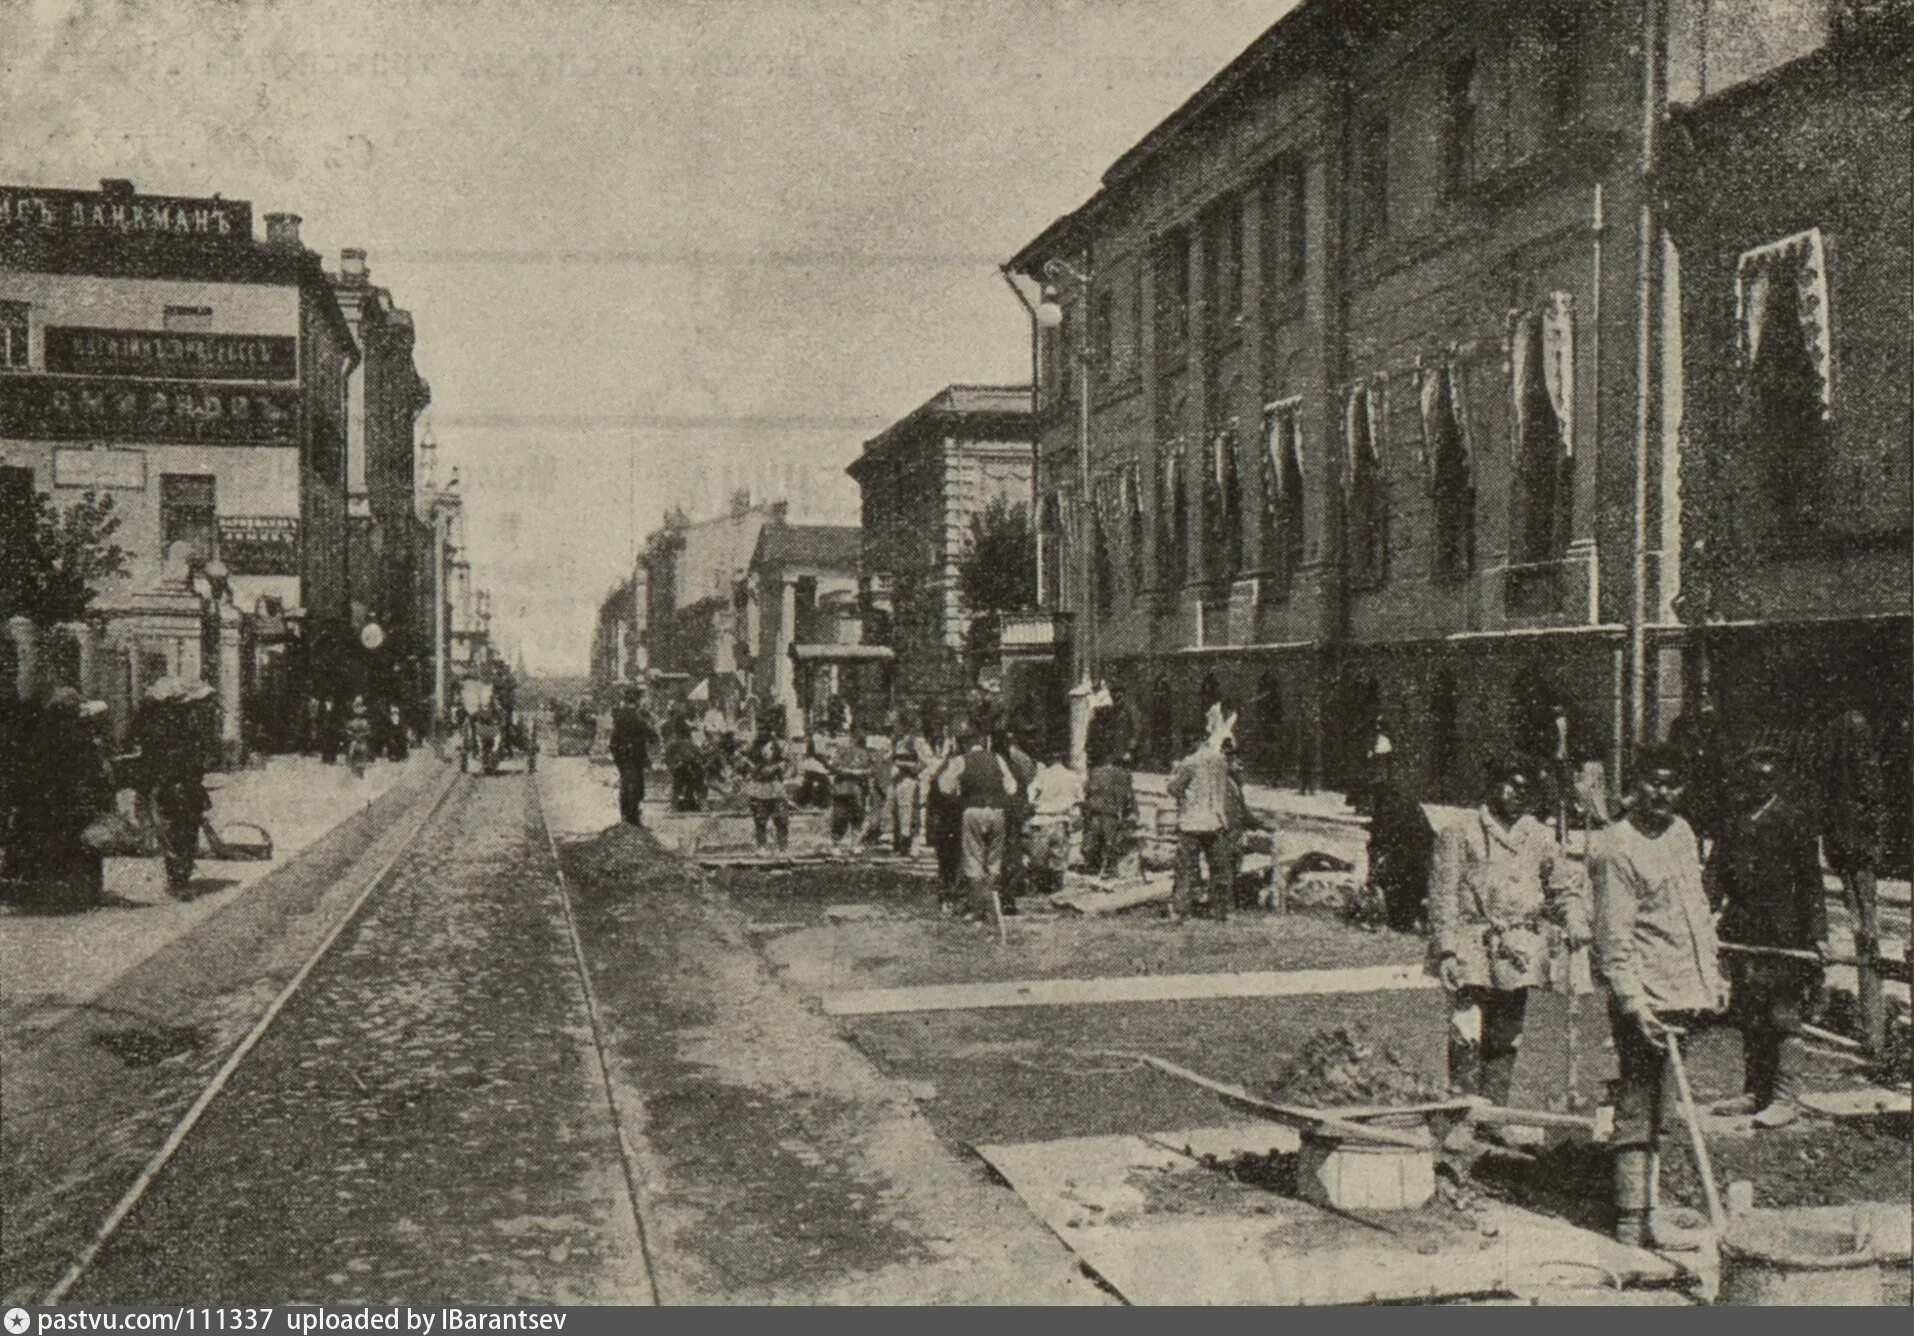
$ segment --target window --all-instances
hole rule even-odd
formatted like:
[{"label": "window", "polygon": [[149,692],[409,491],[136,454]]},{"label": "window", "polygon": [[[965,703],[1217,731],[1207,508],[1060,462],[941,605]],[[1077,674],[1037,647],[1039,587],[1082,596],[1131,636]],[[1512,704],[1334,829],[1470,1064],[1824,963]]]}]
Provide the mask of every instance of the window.
[{"label": "window", "polygon": [[1095,605],[1100,613],[1109,613],[1114,605],[1115,583],[1115,570],[1110,551],[1110,515],[1114,508],[1113,487],[1111,480],[1105,479],[1097,484],[1094,496],[1092,543],[1094,594]]},{"label": "window", "polygon": [[1474,483],[1458,399],[1458,372],[1452,364],[1427,370],[1423,376],[1421,401],[1425,447],[1430,469],[1433,504],[1433,575],[1440,580],[1460,579],[1475,568]]},{"label": "window", "polygon": [[1278,164],[1265,188],[1262,239],[1262,274],[1267,323],[1274,325],[1300,316],[1305,304],[1308,250],[1307,241],[1307,206],[1304,168],[1300,162],[1287,159]]},{"label": "window", "polygon": [[1822,234],[1814,229],[1744,254],[1737,265],[1738,338],[1747,416],[1748,484],[1762,496],[1761,512],[1782,536],[1798,536],[1812,530],[1822,518],[1828,499],[1832,360],[1830,352],[1828,290]]},{"label": "window", "polygon": [[1205,513],[1208,521],[1205,550],[1210,579],[1221,581],[1233,577],[1242,567],[1243,545],[1243,509],[1235,430],[1227,428],[1211,434],[1205,472]]},{"label": "window", "polygon": [[1465,195],[1475,181],[1475,140],[1477,129],[1476,63],[1473,56],[1466,56],[1451,63],[1444,72],[1444,103],[1442,193],[1444,198],[1452,199]]},{"label": "window", "polygon": [[1179,231],[1162,238],[1157,247],[1153,266],[1155,351],[1159,362],[1180,362],[1186,356],[1189,329],[1190,282],[1188,237]]},{"label": "window", "polygon": [[1387,510],[1379,442],[1381,415],[1380,392],[1366,384],[1351,391],[1346,411],[1347,558],[1352,576],[1359,587],[1378,587],[1385,579],[1387,556]]},{"label": "window", "polygon": [[1538,38],[1547,109],[1551,125],[1557,129],[1570,127],[1581,120],[1583,101],[1583,9],[1577,5],[1558,4],[1541,7],[1541,26]]},{"label": "window", "polygon": [[1357,238],[1359,244],[1369,244],[1385,237],[1388,226],[1390,122],[1385,114],[1377,113],[1370,116],[1362,123],[1357,142]]},{"label": "window", "polygon": [[[1514,559],[1520,567],[1559,562],[1567,554],[1572,508],[1573,473],[1571,417],[1573,390],[1572,336],[1565,297],[1557,297],[1545,310],[1525,312],[1517,318],[1511,352],[1516,428]],[[1547,584],[1548,576],[1519,577],[1516,583]]]},{"label": "window", "polygon": [[208,306],[181,306],[169,305],[163,309],[163,330],[179,332],[204,333],[211,332],[213,310]]},{"label": "window", "polygon": [[1145,580],[1145,510],[1138,467],[1132,463],[1124,470],[1120,480],[1121,497],[1127,532],[1127,552],[1132,593],[1142,590]]},{"label": "window", "polygon": [[1266,410],[1266,445],[1264,559],[1279,585],[1286,586],[1305,560],[1305,523],[1302,458],[1302,426],[1299,400],[1290,400]]},{"label": "window", "polygon": [[28,303],[17,301],[0,301],[0,370],[24,370],[29,364],[30,307]]},{"label": "window", "polygon": [[212,560],[217,554],[218,526],[214,477],[210,475],[186,474],[162,474],[160,478],[160,498],[163,562],[167,570],[190,569],[192,565]]},{"label": "window", "polygon": [[1238,199],[1231,197],[1212,207],[1205,222],[1206,312],[1209,339],[1212,344],[1225,342],[1239,332],[1243,304],[1242,211]]},{"label": "window", "polygon": [[1181,586],[1184,576],[1187,545],[1187,515],[1183,467],[1183,451],[1181,446],[1173,443],[1159,454],[1157,486],[1157,561],[1159,582],[1164,589],[1175,589]]},{"label": "window", "polygon": [[1095,367],[1107,376],[1116,375],[1118,359],[1115,320],[1116,310],[1115,294],[1107,287],[1100,287],[1094,294],[1091,316],[1091,356]]},{"label": "window", "polygon": [[1040,513],[1039,544],[1039,559],[1041,570],[1041,598],[1043,606],[1054,611],[1063,607],[1064,579],[1064,533],[1061,496],[1053,491],[1044,497]]}]

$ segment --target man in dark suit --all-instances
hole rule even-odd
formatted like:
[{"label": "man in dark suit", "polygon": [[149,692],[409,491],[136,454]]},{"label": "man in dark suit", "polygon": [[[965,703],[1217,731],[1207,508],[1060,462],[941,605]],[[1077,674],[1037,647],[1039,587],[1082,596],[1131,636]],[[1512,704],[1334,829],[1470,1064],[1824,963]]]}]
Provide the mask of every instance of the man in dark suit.
[{"label": "man in dark suit", "polygon": [[641,689],[633,684],[625,688],[623,701],[613,710],[610,752],[619,774],[621,819],[628,824],[641,825],[650,746],[658,735],[644,709]]}]

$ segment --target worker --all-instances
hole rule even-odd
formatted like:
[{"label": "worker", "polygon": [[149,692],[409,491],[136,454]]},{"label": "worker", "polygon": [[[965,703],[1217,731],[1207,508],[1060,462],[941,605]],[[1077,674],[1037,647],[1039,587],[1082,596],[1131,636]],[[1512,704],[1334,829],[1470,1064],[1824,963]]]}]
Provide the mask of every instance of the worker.
[{"label": "worker", "polygon": [[1206,915],[1226,921],[1234,895],[1233,876],[1234,862],[1227,823],[1228,765],[1219,747],[1201,729],[1192,729],[1187,737],[1188,753],[1177,764],[1168,783],[1168,793],[1177,803],[1178,836],[1176,873],[1169,914],[1173,920]]},{"label": "worker", "polygon": [[1084,796],[1084,776],[1066,764],[1062,747],[1052,743],[1042,756],[1042,762],[1026,788],[1029,813],[1027,825],[1029,884],[1039,894],[1055,894],[1062,891],[1069,860],[1070,835],[1073,821],[1079,819]]},{"label": "worker", "polygon": [[1115,873],[1129,833],[1137,818],[1138,810],[1131,771],[1115,755],[1107,756],[1092,768],[1086,782],[1083,802],[1084,822],[1081,856],[1086,872],[1105,879]]},{"label": "worker", "polygon": [[[1431,964],[1450,1001],[1449,1078],[1452,1089],[1485,1097],[1491,1104],[1508,1104],[1531,989],[1548,981],[1552,927],[1567,928],[1570,915],[1566,861],[1548,829],[1528,811],[1535,768],[1527,759],[1508,758],[1486,763],[1487,798],[1478,809],[1445,825],[1435,840],[1428,899]],[[1577,928],[1553,936],[1586,935]]]},{"label": "worker", "polygon": [[778,721],[767,714],[758,725],[755,739],[745,757],[746,796],[753,823],[756,848],[762,851],[767,848],[771,833],[774,829],[778,853],[786,852],[789,835],[789,802],[787,785],[791,772],[783,745],[778,739]]},{"label": "worker", "polygon": [[1625,818],[1590,834],[1588,859],[1592,904],[1592,966],[1610,997],[1610,1018],[1618,1071],[1614,1089],[1613,1174],[1616,1239],[1635,1246],[1655,1246],[1653,1217],[1657,1162],[1667,1128],[1681,1117],[1671,1102],[1677,1086],[1669,1056],[1670,1034],[1691,1029],[1727,1007],[1728,987],[1718,965],[1718,943],[1705,890],[1695,832],[1678,813],[1682,797],[1682,755],[1666,745],[1650,744],[1636,753],[1630,803]]},{"label": "worker", "polygon": [[1753,1115],[1756,1126],[1772,1129],[1796,1121],[1806,1048],[1800,1034],[1805,998],[1822,984],[1823,965],[1809,957],[1755,954],[1763,950],[1800,952],[1826,959],[1828,931],[1826,897],[1813,824],[1791,796],[1781,793],[1782,748],[1770,740],[1756,742],[1740,757],[1735,809],[1723,822],[1707,865],[1710,892],[1719,910],[1717,930],[1722,941],[1747,947],[1749,951],[1728,954],[1726,965],[1733,992],[1733,1018],[1743,1034],[1744,1094],[1716,1112]]},{"label": "worker", "polygon": [[1000,903],[1007,837],[1006,814],[1017,788],[1015,776],[999,752],[1003,744],[1002,732],[978,728],[968,750],[945,765],[937,780],[939,791],[958,800],[961,817],[961,878],[972,900],[966,918],[983,922]]},{"label": "worker", "polygon": [[650,747],[657,738],[656,730],[644,708],[642,690],[634,684],[624,687],[622,703],[613,710],[609,749],[619,777],[619,803],[622,822],[636,826],[643,824],[642,813]]}]

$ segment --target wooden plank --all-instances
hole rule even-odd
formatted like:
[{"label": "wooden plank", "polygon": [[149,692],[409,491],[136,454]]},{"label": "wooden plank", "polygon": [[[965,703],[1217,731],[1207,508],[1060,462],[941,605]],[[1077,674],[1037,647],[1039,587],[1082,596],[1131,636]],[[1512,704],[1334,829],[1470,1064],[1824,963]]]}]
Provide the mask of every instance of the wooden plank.
[{"label": "wooden plank", "polygon": [[827,1015],[848,1016],[1043,1006],[1075,1006],[1229,998],[1267,998],[1430,990],[1439,987],[1418,964],[1316,970],[1120,976],[984,982],[833,991],[822,996],[823,1009]]}]

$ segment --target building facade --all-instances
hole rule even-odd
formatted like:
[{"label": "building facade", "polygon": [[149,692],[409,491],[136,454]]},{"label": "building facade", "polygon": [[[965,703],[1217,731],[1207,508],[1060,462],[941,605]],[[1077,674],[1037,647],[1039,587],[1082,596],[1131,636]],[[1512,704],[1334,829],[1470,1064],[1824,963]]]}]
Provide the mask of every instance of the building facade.
[{"label": "building facade", "polygon": [[790,735],[827,724],[832,702],[847,703],[860,727],[883,715],[891,704],[890,648],[863,644],[858,571],[862,534],[855,526],[790,525],[779,520],[761,528],[746,574],[736,585],[737,660],[749,678],[754,708],[781,707]]},{"label": "building facade", "polygon": [[1006,498],[1028,511],[1032,495],[1033,462],[1031,392],[1028,386],[950,385],[870,441],[846,470],[860,487],[862,517],[860,565],[863,639],[894,651],[893,679],[897,703],[920,710],[932,701],[953,699],[973,685],[966,656],[970,617],[959,588],[958,569],[968,544],[972,519],[995,499]]},{"label": "building facade", "polygon": [[[1684,653],[1681,348],[1666,331],[1679,256],[1643,183],[1657,172],[1671,71],[1693,63],[1695,45],[1765,20],[1753,0],[1717,0],[1711,26],[1697,1],[1598,0],[1572,6],[1430,0],[1382,4],[1306,0],[1112,166],[1093,200],[1045,230],[1009,266],[1032,284],[1049,284],[1065,318],[1037,344],[1037,508],[1047,551],[1045,605],[1071,612],[1110,685],[1132,702],[1157,760],[1214,699],[1239,712],[1246,753],[1263,773],[1299,784],[1352,779],[1380,724],[1391,737],[1398,774],[1428,798],[1472,795],[1487,752],[1557,752],[1556,708],[1567,712],[1570,755],[1618,768],[1632,737],[1665,730],[1694,686]],[[1086,504],[1080,479],[1086,375],[1091,484]],[[1813,31],[1765,57],[1785,65],[1816,45]]]},{"label": "building facade", "polygon": [[129,571],[96,599],[55,676],[107,699],[122,730],[145,686],[164,674],[201,678],[220,686],[228,751],[286,742],[330,646],[349,638],[345,533],[346,387],[359,353],[316,256],[301,245],[296,215],[267,214],[265,240],[254,239],[251,205],[241,200],[139,195],[128,181],[106,181],[98,192],[0,186],[0,466],[9,471],[9,490],[46,493],[60,509],[90,493],[111,498],[121,523],[114,540],[130,553]]},{"label": "building facade", "polygon": [[432,529],[421,516],[417,486],[417,423],[430,402],[430,388],[415,364],[416,332],[411,314],[396,304],[389,289],[373,285],[364,250],[346,249],[332,281],[343,315],[361,350],[362,365],[350,384],[347,408],[348,568],[352,627],[363,639],[367,625],[378,625],[378,648],[368,650],[362,662],[365,686],[374,696],[421,708],[431,696],[433,637],[425,594],[432,578]]}]

